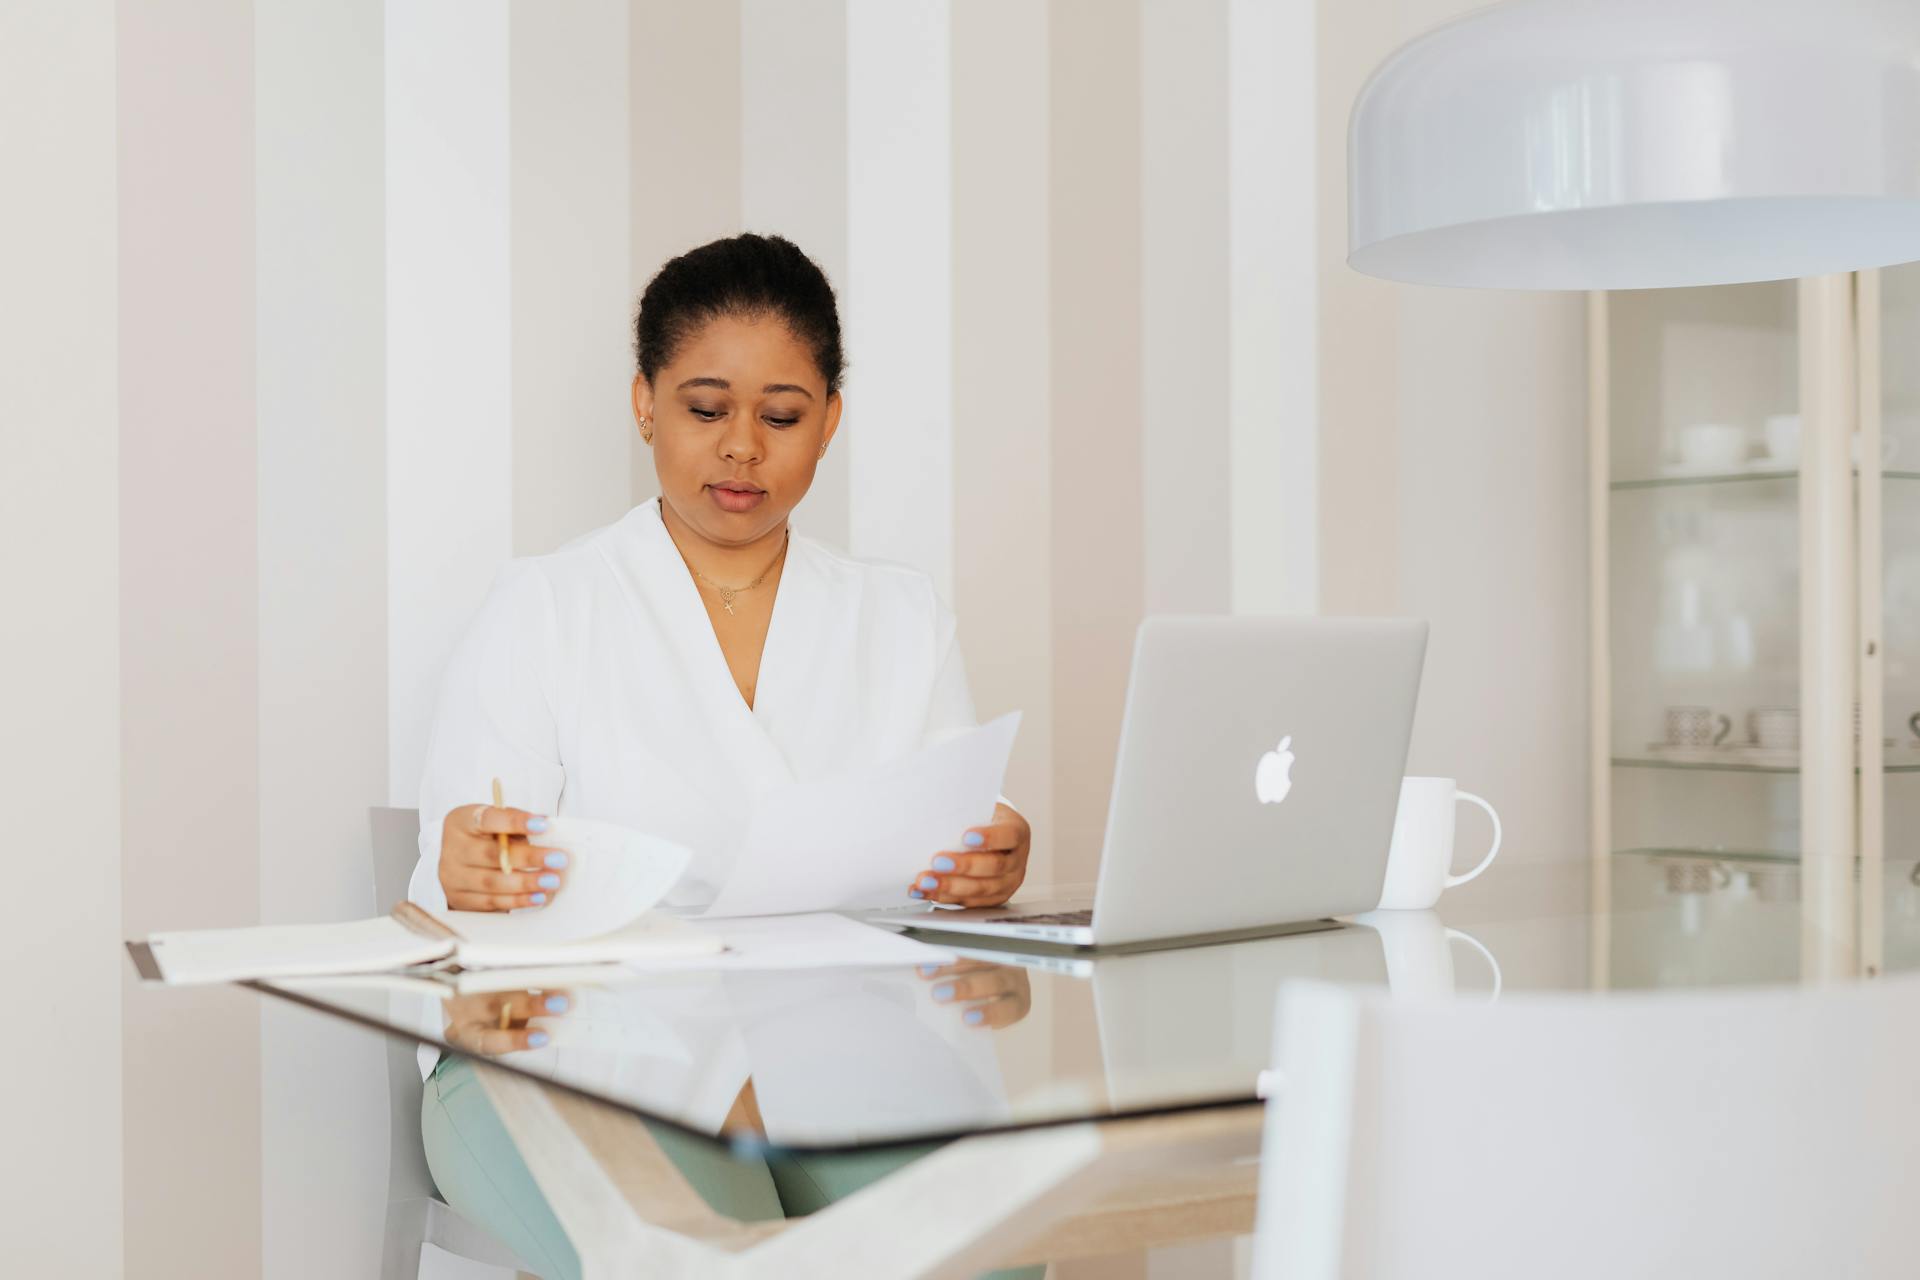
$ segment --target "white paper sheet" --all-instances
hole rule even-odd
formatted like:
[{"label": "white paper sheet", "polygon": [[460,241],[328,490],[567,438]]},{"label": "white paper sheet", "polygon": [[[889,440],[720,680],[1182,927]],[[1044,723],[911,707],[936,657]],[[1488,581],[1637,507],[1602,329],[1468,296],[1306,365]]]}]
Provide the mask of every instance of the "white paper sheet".
[{"label": "white paper sheet", "polygon": [[546,905],[518,909],[506,914],[448,911],[442,917],[456,933],[496,946],[518,944],[533,947],[597,937],[622,929],[658,903],[685,870],[692,852],[676,842],[610,822],[570,817],[554,817],[547,832],[530,838],[535,847],[569,851],[566,887]]},{"label": "white paper sheet", "polygon": [[1015,712],[873,770],[822,781],[772,788],[759,798],[725,884],[705,915],[709,917],[762,915],[908,905],[907,885],[939,851],[957,849],[964,829],[990,821],[1021,715]]}]

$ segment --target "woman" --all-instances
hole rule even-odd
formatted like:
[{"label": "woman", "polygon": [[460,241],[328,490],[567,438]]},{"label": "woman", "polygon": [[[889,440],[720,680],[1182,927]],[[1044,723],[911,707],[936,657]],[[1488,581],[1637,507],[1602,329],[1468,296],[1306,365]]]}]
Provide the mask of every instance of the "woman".
[{"label": "woman", "polygon": [[[851,559],[789,529],[840,422],[843,360],[834,292],[819,268],[786,239],[744,234],[699,247],[665,264],[643,292],[635,328],[634,416],[657,469],[661,497],[547,555],[509,562],[451,657],[440,690],[421,791],[421,857],[409,893],[425,905],[489,911],[543,905],[566,891],[566,854],[534,844],[552,813],[608,819],[666,836],[696,850],[694,865],[666,901],[687,907],[708,903],[727,878],[726,851],[761,787],[824,777],[897,757],[975,722],[952,616],[924,574],[900,565]],[[461,1058],[445,1058],[433,1071],[422,1116],[430,1163],[447,1199],[558,1272],[576,1265],[534,1189]],[[1028,822],[1002,801],[989,819],[937,851],[902,894],[948,904],[997,905],[1023,882],[1031,841]],[[816,1208],[766,1181],[679,1143],[662,1145],[716,1208],[746,1218]],[[507,1034],[506,1049],[538,1048],[542,1033],[521,1028]],[[493,777],[501,778],[510,807],[483,804]],[[827,1199],[886,1170],[869,1162]],[[500,870],[497,834],[509,835],[512,871]],[[809,1185],[836,1181],[817,1169]]]}]

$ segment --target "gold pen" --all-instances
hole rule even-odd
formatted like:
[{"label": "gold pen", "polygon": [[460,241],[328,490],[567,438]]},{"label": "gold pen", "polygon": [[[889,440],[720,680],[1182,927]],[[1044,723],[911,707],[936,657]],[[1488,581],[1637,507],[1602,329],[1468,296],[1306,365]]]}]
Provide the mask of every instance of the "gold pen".
[{"label": "gold pen", "polygon": [[[503,873],[511,873],[510,846],[509,837],[507,833],[502,832],[497,834],[499,854],[499,869]],[[504,808],[503,790],[501,780],[496,777],[492,780],[492,805],[497,808]]]}]

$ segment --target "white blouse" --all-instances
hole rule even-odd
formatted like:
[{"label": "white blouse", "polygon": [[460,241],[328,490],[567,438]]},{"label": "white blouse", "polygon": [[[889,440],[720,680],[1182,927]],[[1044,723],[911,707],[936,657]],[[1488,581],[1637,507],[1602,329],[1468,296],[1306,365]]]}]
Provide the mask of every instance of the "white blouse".
[{"label": "white blouse", "polygon": [[437,868],[443,819],[453,807],[489,801],[491,778],[501,778],[506,804],[535,813],[611,820],[673,839],[694,849],[694,863],[665,901],[675,906],[704,906],[718,893],[756,792],[774,782],[811,780],[886,761],[976,723],[952,615],[925,574],[903,565],[850,558],[794,532],[778,585],[751,709],[737,690],[700,595],[663,523],[657,501],[548,554],[507,561],[449,660],[439,689],[420,793],[420,856],[409,896],[432,909],[446,906]]}]

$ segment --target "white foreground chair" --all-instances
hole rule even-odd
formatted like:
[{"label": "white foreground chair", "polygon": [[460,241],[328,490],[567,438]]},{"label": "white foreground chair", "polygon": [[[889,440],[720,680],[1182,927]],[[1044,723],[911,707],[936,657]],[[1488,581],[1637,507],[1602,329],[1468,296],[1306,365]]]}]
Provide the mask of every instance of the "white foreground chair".
[{"label": "white foreground chair", "polygon": [[1255,1280],[1648,1277],[1914,1277],[1920,1266],[1920,976],[1899,976],[1856,986],[1606,995],[1510,993],[1500,1004],[1394,1003],[1385,994],[1294,982],[1281,989],[1275,1031],[1276,1088],[1267,1111],[1253,1269]]},{"label": "white foreground chair", "polygon": [[[421,1248],[425,1242],[468,1260],[525,1274],[528,1270],[517,1254],[482,1228],[469,1221],[438,1197],[426,1160],[420,1126],[423,1087],[415,1043],[388,1036],[386,1046],[390,1100],[390,1157],[387,1219],[383,1247],[382,1280],[417,1280],[421,1266]],[[370,812],[376,903],[384,911],[406,898],[410,876],[419,857],[417,810],[375,807]]]}]

